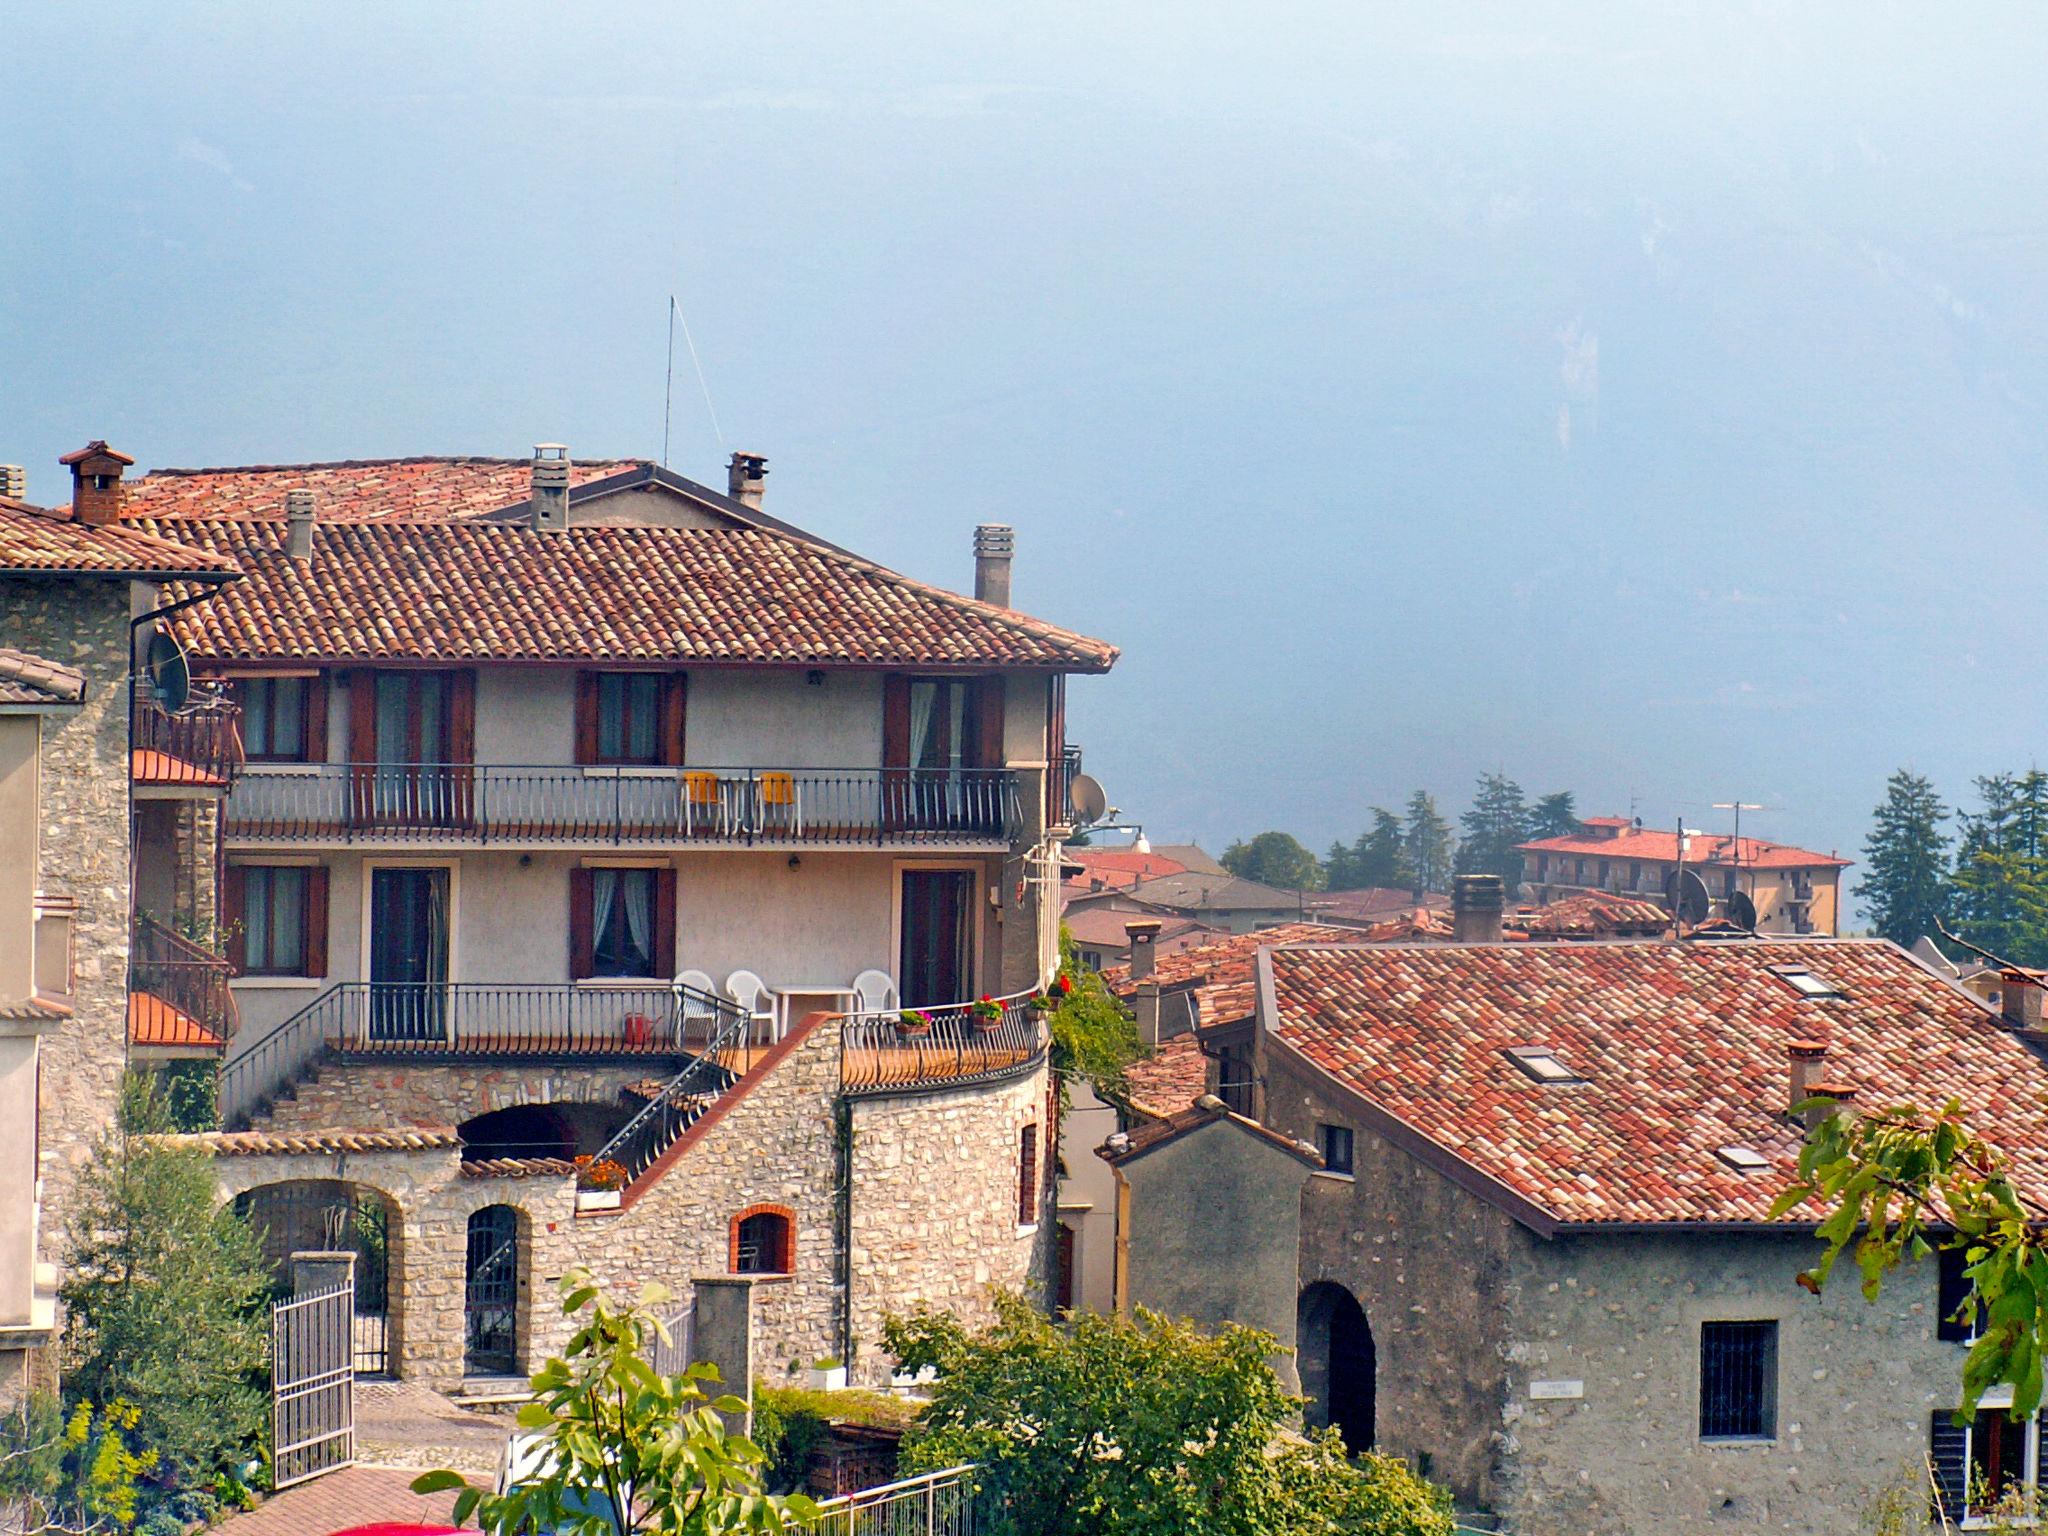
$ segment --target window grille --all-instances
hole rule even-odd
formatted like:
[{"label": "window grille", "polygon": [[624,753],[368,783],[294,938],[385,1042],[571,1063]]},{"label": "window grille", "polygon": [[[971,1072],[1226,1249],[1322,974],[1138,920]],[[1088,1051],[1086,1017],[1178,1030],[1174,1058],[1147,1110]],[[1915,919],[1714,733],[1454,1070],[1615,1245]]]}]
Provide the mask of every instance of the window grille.
[{"label": "window grille", "polygon": [[1030,1225],[1038,1219],[1038,1184],[1037,1127],[1034,1123],[1022,1126],[1019,1137],[1018,1202],[1018,1221],[1020,1225]]},{"label": "window grille", "polygon": [[1704,1439],[1770,1439],[1775,1437],[1778,1323],[1774,1321],[1705,1322],[1701,1333],[1700,1436]]}]

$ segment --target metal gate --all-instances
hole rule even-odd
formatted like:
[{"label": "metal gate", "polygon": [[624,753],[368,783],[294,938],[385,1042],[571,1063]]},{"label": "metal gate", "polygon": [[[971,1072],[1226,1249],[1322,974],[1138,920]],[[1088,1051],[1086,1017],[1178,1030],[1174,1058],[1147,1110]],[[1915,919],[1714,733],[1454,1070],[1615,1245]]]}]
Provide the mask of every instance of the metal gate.
[{"label": "metal gate", "polygon": [[353,1416],[355,1287],[351,1282],[338,1288],[273,1304],[272,1326],[272,1487],[279,1490],[354,1462],[354,1420]]},{"label": "metal gate", "polygon": [[472,1213],[468,1225],[465,1306],[465,1372],[472,1374],[510,1374],[517,1368],[516,1311],[518,1288],[517,1212],[507,1206],[491,1206]]}]

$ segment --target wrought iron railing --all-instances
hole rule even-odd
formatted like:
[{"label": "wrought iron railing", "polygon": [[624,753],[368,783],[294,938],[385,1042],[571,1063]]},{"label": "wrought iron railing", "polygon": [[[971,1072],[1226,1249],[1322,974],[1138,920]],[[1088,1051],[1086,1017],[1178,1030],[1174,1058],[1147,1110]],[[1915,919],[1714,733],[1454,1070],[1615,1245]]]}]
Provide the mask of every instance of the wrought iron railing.
[{"label": "wrought iron railing", "polygon": [[993,1000],[998,1011],[992,1020],[973,1002],[916,1010],[845,1014],[841,1023],[841,1076],[843,1089],[852,1095],[875,1096],[935,1090],[954,1085],[1017,1075],[1035,1068],[1048,1049],[1050,1032],[1043,1016],[1028,1005],[1034,994],[1027,992]]},{"label": "wrought iron railing", "polygon": [[683,1133],[693,1126],[743,1073],[750,1020],[744,1012],[734,1008],[718,1017],[715,1033],[689,1063],[671,1078],[593,1157],[590,1170],[614,1163],[624,1170],[624,1187],[630,1187]]},{"label": "wrought iron railing", "polygon": [[[234,969],[229,961],[146,915],[136,918],[131,948],[128,983],[130,994],[146,994],[202,1025],[220,1041],[230,1040],[238,1025],[238,1013],[230,982]],[[191,1044],[184,1040],[146,1038],[161,1022],[144,1014],[138,1020],[143,1033],[137,1044]]]},{"label": "wrought iron railing", "polygon": [[219,1098],[222,1125],[235,1127],[305,1075],[325,1050],[392,1056],[579,1054],[672,1057],[694,1051],[746,1016],[732,1001],[681,984],[623,985],[353,982],[336,984],[245,1048],[235,1051],[221,1072]]},{"label": "wrought iron railing", "polygon": [[135,777],[144,782],[159,783],[227,784],[244,763],[239,707],[222,694],[195,690],[189,705],[174,715],[160,707],[147,685],[139,683],[135,691],[130,742]]},{"label": "wrought iron railing", "polygon": [[994,1529],[992,1493],[978,1486],[979,1470],[975,1464],[965,1464],[870,1488],[819,1503],[816,1514],[796,1528],[815,1536],[972,1536]]},{"label": "wrought iron railing", "polygon": [[224,810],[227,836],[272,841],[467,841],[750,844],[937,845],[1011,841],[1021,821],[1018,777],[1008,770],[661,768],[447,764],[269,764],[240,776]]}]

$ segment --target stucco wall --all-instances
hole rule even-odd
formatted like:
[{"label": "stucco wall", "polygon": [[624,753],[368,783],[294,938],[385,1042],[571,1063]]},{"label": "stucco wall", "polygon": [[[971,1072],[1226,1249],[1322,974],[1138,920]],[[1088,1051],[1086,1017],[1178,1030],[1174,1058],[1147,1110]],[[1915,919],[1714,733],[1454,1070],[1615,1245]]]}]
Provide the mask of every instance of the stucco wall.
[{"label": "stucco wall", "polygon": [[1060,1157],[1067,1175],[1059,1180],[1058,1199],[1061,1222],[1073,1230],[1073,1305],[1107,1313],[1114,1308],[1115,1251],[1117,1200],[1115,1177],[1106,1163],[1093,1153],[1120,1125],[1119,1111],[1099,1098],[1085,1079],[1076,1076],[1068,1080],[1069,1102],[1062,1117]]}]

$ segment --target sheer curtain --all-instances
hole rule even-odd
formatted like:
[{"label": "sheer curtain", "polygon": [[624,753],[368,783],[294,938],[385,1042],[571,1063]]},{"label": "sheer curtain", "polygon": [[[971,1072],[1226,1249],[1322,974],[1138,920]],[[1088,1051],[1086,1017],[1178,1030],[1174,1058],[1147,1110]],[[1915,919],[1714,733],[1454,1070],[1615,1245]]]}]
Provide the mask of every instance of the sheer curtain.
[{"label": "sheer curtain", "polygon": [[646,975],[652,973],[652,890],[654,883],[652,872],[641,870],[618,874],[618,883],[624,891],[627,926],[633,956],[642,962],[632,968],[636,974]]},{"label": "sheer curtain", "polygon": [[592,918],[591,931],[593,946],[600,957],[605,953],[606,939],[617,899],[621,875],[619,870],[599,868],[592,871]]}]

